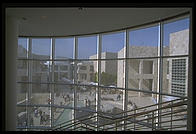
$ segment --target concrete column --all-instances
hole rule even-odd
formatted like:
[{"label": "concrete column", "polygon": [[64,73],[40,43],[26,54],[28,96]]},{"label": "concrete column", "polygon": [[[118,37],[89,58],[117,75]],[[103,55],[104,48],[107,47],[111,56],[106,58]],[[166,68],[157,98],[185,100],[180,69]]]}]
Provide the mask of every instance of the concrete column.
[{"label": "concrete column", "polygon": [[6,16],[6,45],[5,50],[6,48],[5,54],[6,58],[5,65],[6,63],[5,67],[6,73],[5,71],[6,77],[6,84],[5,88],[6,100],[6,107],[5,112],[6,116],[5,118],[6,122],[5,126],[7,131],[16,131],[16,99],[16,84],[17,66],[16,62],[17,54],[18,33],[18,22],[16,18]]},{"label": "concrete column", "polygon": [[[129,76],[128,77],[129,73],[129,65],[128,60],[124,60],[126,61],[123,61],[124,66],[123,67],[123,71],[124,69],[123,74],[123,78],[124,76],[123,81],[123,88],[125,88],[125,90],[123,90],[123,111],[127,111],[128,107],[127,108],[128,102],[128,91],[126,89],[128,88],[128,84]],[[125,39],[124,43],[125,43],[124,45],[126,49],[125,50],[124,58],[128,58],[129,56],[129,34],[128,30],[125,30],[124,35],[124,41]],[[127,126],[125,124],[124,127],[122,127],[122,130],[126,130]],[[128,114],[126,113],[123,115],[125,116]],[[125,121],[124,121],[124,124],[128,123]]]},{"label": "concrete column", "polygon": [[[140,60],[139,67],[139,75],[140,75],[139,79],[140,77],[139,82],[139,90],[143,89],[142,88],[142,80],[143,80],[141,76],[142,76],[143,64],[143,60]],[[141,92],[139,92],[138,97],[141,97]]]}]

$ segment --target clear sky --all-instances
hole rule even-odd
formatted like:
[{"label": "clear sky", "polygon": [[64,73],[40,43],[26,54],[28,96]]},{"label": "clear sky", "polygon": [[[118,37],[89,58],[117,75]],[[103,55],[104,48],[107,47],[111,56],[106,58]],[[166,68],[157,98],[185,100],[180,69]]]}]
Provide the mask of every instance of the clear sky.
[{"label": "clear sky", "polygon": [[[157,46],[158,42],[158,37],[159,27],[155,26],[153,27],[131,31],[129,37],[130,37],[129,42],[130,45],[142,45],[153,46]],[[122,32],[118,32],[116,33],[108,34],[104,34],[102,37],[102,52],[117,52],[123,48],[124,46],[124,33]],[[80,58],[88,59],[88,57],[97,53],[97,39],[95,35],[90,36],[78,37],[78,58],[82,59]],[[73,42],[74,42],[73,38],[57,38],[55,42],[56,46],[55,57],[58,56],[73,58]],[[189,18],[187,18],[178,21],[166,24],[164,24],[164,45],[169,45],[169,37],[170,33],[171,33],[183,30],[189,28]],[[50,53],[51,41],[50,39],[35,39],[37,40],[33,40],[33,44],[32,49],[33,53],[38,54],[49,55]],[[24,47],[27,41],[23,39],[19,39],[19,44],[20,44]]]},{"label": "clear sky", "polygon": [[90,55],[91,56],[97,54],[97,37],[95,36],[87,36],[83,37],[79,37],[78,40],[78,59],[88,59]]}]

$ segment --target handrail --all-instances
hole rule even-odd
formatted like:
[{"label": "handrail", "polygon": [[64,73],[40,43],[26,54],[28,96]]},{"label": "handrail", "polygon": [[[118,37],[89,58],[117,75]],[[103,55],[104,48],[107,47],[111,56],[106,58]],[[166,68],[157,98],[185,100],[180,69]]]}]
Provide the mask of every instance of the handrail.
[{"label": "handrail", "polygon": [[[157,111],[156,108],[155,110],[151,110],[143,112],[140,112],[140,114],[144,114],[150,112]],[[159,110],[166,109],[166,108],[170,108],[172,107],[169,105],[167,106],[166,106],[159,108]],[[116,115],[130,112],[133,112],[135,110],[129,110],[131,111],[126,111],[119,113],[116,114]],[[139,110],[147,108],[145,107],[150,107],[148,106],[144,107],[135,109],[136,110],[138,111]],[[178,106],[179,104],[178,105],[175,103],[176,104],[171,106],[173,107],[174,107]],[[117,118],[112,118],[114,119],[123,118],[121,117],[115,117]],[[157,104],[155,105],[150,105],[151,107],[154,106],[159,105]],[[123,116],[123,117],[132,116],[130,115],[125,115],[127,116]],[[179,99],[175,100],[173,101],[178,101]],[[159,103],[162,104],[166,104],[164,103]],[[170,102],[172,101],[168,101],[168,103]],[[136,116],[138,114],[137,112]],[[187,101],[187,100],[186,99],[186,101]],[[184,102],[183,101],[183,103],[184,103]]]},{"label": "handrail", "polygon": [[[169,101],[163,102],[158,104],[154,104],[142,107],[135,109],[138,110],[145,109],[146,108],[155,106],[164,104],[169,103],[175,101],[177,101],[182,100],[180,97],[179,99],[177,99]],[[120,113],[114,114],[116,115],[130,112],[135,111],[133,110],[127,110],[129,111],[124,111]],[[187,98],[183,98],[183,100],[186,99]],[[112,114],[112,113],[111,112],[111,114]]]},{"label": "handrail", "polygon": [[[80,120],[81,118],[77,119],[77,121],[74,122],[74,124],[79,123],[86,120],[88,120],[98,116],[92,116],[93,117],[87,118]],[[68,124],[66,126],[72,125],[73,123]],[[67,122],[71,122],[74,121],[74,119]],[[56,128],[57,129],[63,128],[63,126],[62,127]],[[83,118],[83,117],[82,117]]]},{"label": "handrail", "polygon": [[[124,115],[122,119],[122,117],[119,119],[112,121],[114,122],[118,122],[123,121],[129,119],[134,117],[132,116],[137,116],[145,114],[150,113],[155,111],[165,109],[163,108],[165,107],[161,107],[161,108],[153,110],[148,111],[135,114],[125,116]],[[176,104],[174,105],[174,104],[171,106],[166,106],[165,108],[169,108],[174,106],[176,105],[177,107],[179,104],[178,105]],[[101,127],[105,125],[108,125],[108,123],[104,124],[103,124],[98,127]],[[123,118],[126,117],[128,118]],[[136,108],[136,110],[137,110],[137,109]]]},{"label": "handrail", "polygon": [[[123,114],[124,113],[132,112],[135,110],[139,111],[140,110],[150,107],[160,105],[164,105],[161,107],[146,111],[142,111],[138,113],[133,114],[120,117],[114,117],[113,118],[114,114],[113,113],[111,118],[111,116],[103,115],[106,113],[102,112],[96,112],[99,114],[89,117],[86,115],[76,119],[77,120],[73,120],[67,121],[59,125],[60,127],[52,130],[69,130],[69,128],[75,127],[75,129],[82,128],[80,127],[92,130],[94,129],[97,130],[97,129],[102,130],[107,130],[116,128],[117,131],[117,127],[122,127],[120,126],[138,123],[143,127],[152,128],[152,130],[167,130],[167,128],[158,127],[155,125],[153,124],[167,123],[167,122],[184,120],[186,118],[174,119],[166,121],[158,122],[152,122],[151,126],[148,122],[148,124],[147,126],[141,121],[152,120],[153,120],[160,116],[158,115],[153,115],[153,117],[152,117],[144,118],[144,117],[146,115],[150,113],[154,113],[159,110],[169,109],[185,105],[187,105],[187,99],[176,99],[174,100],[173,100],[165,102],[159,104],[155,104],[148,106],[143,107],[132,110],[126,111],[116,114],[115,115]],[[108,119],[109,122],[105,123],[95,126],[89,123],[85,122],[86,120],[90,120],[94,118],[99,118]],[[161,118],[162,117],[169,115],[173,114],[182,113],[180,112],[185,112],[188,110],[183,108],[184,109],[180,109],[169,111],[164,112],[161,114]],[[100,128],[103,127],[107,125],[112,125],[111,127],[103,129],[104,128]],[[137,118],[138,117],[145,119],[134,120],[136,119],[133,120],[133,117]],[[123,121],[127,121],[129,122],[125,124],[121,124],[119,123]],[[138,128],[136,124],[134,129],[135,130]],[[81,126],[78,127],[77,125],[81,125]],[[184,115],[186,114],[182,114],[180,115]],[[82,124],[86,126],[82,126]],[[87,114],[90,115],[92,114]],[[86,118],[83,117],[88,117]],[[95,123],[96,125],[96,120]],[[172,101],[172,105],[171,103]]]},{"label": "handrail", "polygon": [[[52,127],[55,128],[56,126],[61,126],[63,124],[74,121],[76,119],[69,120],[56,125]],[[89,115],[81,116],[80,118],[83,118]],[[90,115],[90,114],[89,114]]]},{"label": "handrail", "polygon": [[[183,110],[176,110],[173,112],[173,115],[174,113],[179,113],[179,112],[187,111],[184,108]],[[154,116],[153,118],[152,117],[147,119],[144,119],[144,120],[149,120],[149,119],[152,119],[158,117],[158,116]],[[178,120],[181,120],[184,119],[183,117],[182,119],[176,119],[176,120],[172,120],[172,121],[178,121]],[[135,122],[136,123],[136,122],[140,122],[143,121],[143,120],[139,120]],[[170,121],[167,121],[167,122],[170,122]],[[112,128],[109,128],[109,129],[112,129]],[[183,103],[181,103],[183,105]],[[165,114],[166,116],[167,114]],[[118,127],[117,125],[116,127]],[[157,123],[154,123],[157,124]],[[177,105],[176,105],[177,106]],[[158,110],[158,109],[157,109]],[[169,113],[170,114],[170,113]],[[119,121],[120,122],[120,121]],[[107,125],[108,125],[108,124]],[[127,125],[127,124],[126,124]],[[114,128],[114,127],[113,127]]]}]

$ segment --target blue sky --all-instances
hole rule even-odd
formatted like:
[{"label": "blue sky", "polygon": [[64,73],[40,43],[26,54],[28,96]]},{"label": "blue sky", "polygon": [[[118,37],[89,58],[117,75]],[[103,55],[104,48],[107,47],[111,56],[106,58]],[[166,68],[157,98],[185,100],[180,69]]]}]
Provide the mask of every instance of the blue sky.
[{"label": "blue sky", "polygon": [[[132,45],[142,45],[153,46],[157,46],[158,42],[158,31],[159,29],[158,26],[136,30],[130,31],[129,40],[129,44]],[[102,52],[117,52],[123,48],[124,46],[124,33],[122,32],[116,32],[118,33],[106,34],[102,35]],[[93,36],[79,37],[78,40],[78,58],[82,58],[87,59],[88,57],[97,53],[97,39],[95,35],[91,35]],[[61,56],[66,57],[73,58],[73,42],[74,42],[73,38],[57,38],[55,42],[56,46],[56,52],[55,56]],[[166,24],[165,23],[163,28],[164,32],[164,45],[169,45],[169,34],[175,32],[183,30],[189,28],[189,18],[187,18],[178,21]],[[38,54],[48,55],[50,54],[50,50],[51,40],[49,39],[34,39],[32,43],[33,43],[32,49],[33,53]],[[19,45],[20,43],[24,47],[26,43],[26,39],[19,39]]]},{"label": "blue sky", "polygon": [[74,42],[74,38],[57,38],[55,41],[55,58],[58,57],[64,57],[73,58],[73,51],[74,47],[73,46]]},{"label": "blue sky", "polygon": [[78,40],[78,58],[81,59],[88,59],[90,55],[91,56],[97,54],[97,37],[95,36],[87,36],[85,37],[79,37]]}]

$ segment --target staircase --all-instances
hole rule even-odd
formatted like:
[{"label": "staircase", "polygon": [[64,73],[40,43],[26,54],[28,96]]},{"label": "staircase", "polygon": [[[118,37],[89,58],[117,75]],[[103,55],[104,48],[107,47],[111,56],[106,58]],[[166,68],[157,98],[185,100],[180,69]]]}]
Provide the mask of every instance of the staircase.
[{"label": "staircase", "polygon": [[126,111],[113,115],[115,114],[109,114],[101,112],[94,112],[94,114],[91,113],[82,117],[80,117],[74,120],[70,120],[53,127],[50,131],[157,131],[178,130],[187,130],[187,118],[186,120],[187,112],[187,100],[188,99],[185,98],[181,99],[176,99],[174,100],[148,106],[143,107],[128,111]]}]

